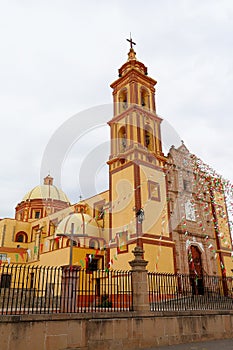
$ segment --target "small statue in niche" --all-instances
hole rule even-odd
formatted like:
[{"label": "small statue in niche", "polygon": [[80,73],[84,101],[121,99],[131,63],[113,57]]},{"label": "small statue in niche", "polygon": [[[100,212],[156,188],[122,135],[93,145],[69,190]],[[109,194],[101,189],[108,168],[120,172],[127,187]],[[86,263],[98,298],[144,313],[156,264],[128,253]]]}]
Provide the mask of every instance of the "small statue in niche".
[{"label": "small statue in niche", "polygon": [[124,99],[123,104],[123,109],[127,109],[128,106],[127,101],[128,100]]},{"label": "small statue in niche", "polygon": [[150,136],[148,132],[146,132],[145,135],[145,142],[147,148],[150,144]]},{"label": "small statue in niche", "polygon": [[121,142],[122,148],[124,151],[126,148],[126,134],[125,132],[122,136]]}]

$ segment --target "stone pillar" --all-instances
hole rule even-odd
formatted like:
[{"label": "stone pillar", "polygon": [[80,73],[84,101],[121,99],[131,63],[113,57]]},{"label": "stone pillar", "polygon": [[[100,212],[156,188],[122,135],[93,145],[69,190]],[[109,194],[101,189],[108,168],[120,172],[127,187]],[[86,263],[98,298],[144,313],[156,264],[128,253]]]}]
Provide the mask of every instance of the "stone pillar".
[{"label": "stone pillar", "polygon": [[79,271],[81,270],[81,266],[74,266],[64,265],[66,266],[62,266],[62,272],[61,293],[61,313],[64,313],[77,312],[77,303],[79,284]]},{"label": "stone pillar", "polygon": [[133,251],[132,251],[135,257],[135,259],[129,262],[130,265],[132,269],[132,277],[133,299],[133,311],[148,311],[150,310],[149,299],[149,293],[147,279],[147,272],[146,267],[148,263],[149,262],[144,260],[143,255],[144,252],[142,248],[138,246],[136,246]]}]

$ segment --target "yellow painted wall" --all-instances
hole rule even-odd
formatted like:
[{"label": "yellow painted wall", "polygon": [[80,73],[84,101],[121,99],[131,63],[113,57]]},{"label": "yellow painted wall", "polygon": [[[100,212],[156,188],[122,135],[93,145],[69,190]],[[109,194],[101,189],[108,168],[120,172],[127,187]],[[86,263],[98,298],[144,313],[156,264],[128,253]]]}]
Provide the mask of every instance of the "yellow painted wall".
[{"label": "yellow painted wall", "polygon": [[119,172],[117,172],[112,175],[112,184],[113,188],[112,193],[112,202],[113,212],[112,221],[113,233],[113,237],[119,232],[130,229],[129,228],[130,223],[134,220],[135,216],[135,212],[133,211],[134,205],[134,184],[132,183],[134,176],[133,177],[134,166],[132,165],[122,170]]},{"label": "yellow painted wall", "polygon": [[[168,221],[167,203],[166,198],[167,198],[166,191],[165,177],[163,172],[147,167],[143,165],[140,172],[141,183],[141,187],[142,205],[144,209],[145,214],[145,218],[143,222],[142,229],[143,233],[148,233],[152,234],[165,236],[169,236]],[[158,183],[160,188],[160,201],[153,200],[149,198],[148,185],[148,180]]]},{"label": "yellow painted wall", "polygon": [[[10,251],[10,249],[7,251],[2,251],[0,246],[0,251],[2,264],[6,264],[10,263],[11,264],[18,263],[23,264],[27,262],[27,254],[24,253],[21,249],[13,251]],[[6,255],[6,260],[5,258]]]},{"label": "yellow painted wall", "polygon": [[[169,273],[174,273],[173,251],[172,247],[163,246],[155,245],[144,244],[143,246],[145,252],[144,257],[147,262],[148,260],[147,270],[152,272]],[[157,265],[157,270],[156,268]]]},{"label": "yellow painted wall", "polygon": [[36,264],[48,266],[55,266],[68,265],[69,263],[69,248],[62,248],[64,249],[60,249],[48,252],[49,253],[44,253],[40,254],[40,260]]},{"label": "yellow painted wall", "polygon": [[233,267],[233,258],[230,256],[224,256],[224,266],[226,270],[226,274],[227,276],[231,276],[232,277],[233,275],[233,271],[232,273]]},{"label": "yellow painted wall", "polygon": [[[26,222],[18,221],[14,219],[4,219],[0,221],[0,246],[4,246],[15,247],[20,243],[15,242],[15,237],[17,233],[18,232],[23,231],[27,234],[30,230],[30,224]],[[4,233],[4,225],[5,227],[5,236]],[[3,239],[4,237],[4,241],[3,243]]]},{"label": "yellow painted wall", "polygon": [[136,245],[135,243],[128,245],[128,251],[129,252],[117,254],[117,248],[112,248],[110,252],[110,261],[111,259],[113,260],[113,264],[111,264],[111,268],[115,270],[130,270],[131,268],[129,264],[129,261],[132,261],[134,258],[134,256],[132,252],[134,249]]},{"label": "yellow painted wall", "polygon": [[215,209],[216,215],[218,221],[219,235],[219,240],[221,245],[221,249],[232,249],[231,241],[231,237],[229,227],[227,212],[225,201],[224,194],[218,191],[215,191],[214,194]]},{"label": "yellow painted wall", "polygon": [[[40,254],[40,260],[39,264],[44,265],[51,266],[55,266],[68,265],[69,263],[70,249],[68,246],[67,248],[63,248],[48,252],[49,253],[44,253]],[[82,267],[86,267],[86,263],[85,259],[87,254],[92,254],[95,256],[96,252],[97,251],[93,249],[89,249],[78,247],[73,247],[73,263],[74,265],[78,265]],[[99,256],[101,255],[104,256],[104,252],[99,250],[98,255]]]},{"label": "yellow painted wall", "polygon": [[[96,251],[95,249],[91,249],[74,247],[73,254],[73,264],[76,265],[80,265],[81,267],[86,267],[86,263],[85,259],[87,255],[92,255],[92,257],[95,257],[96,255]],[[103,258],[105,253],[102,249],[101,252],[99,249],[98,254],[98,259],[101,255]],[[101,269],[102,269],[102,262],[101,260],[98,267]],[[83,265],[84,263],[84,266]]]}]

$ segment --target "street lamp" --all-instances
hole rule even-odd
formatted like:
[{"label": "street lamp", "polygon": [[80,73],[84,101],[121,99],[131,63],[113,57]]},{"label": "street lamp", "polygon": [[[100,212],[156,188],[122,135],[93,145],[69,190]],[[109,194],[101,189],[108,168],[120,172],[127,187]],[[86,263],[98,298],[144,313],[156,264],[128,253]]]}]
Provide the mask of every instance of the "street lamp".
[{"label": "street lamp", "polygon": [[136,211],[136,228],[137,242],[137,246],[139,246],[139,233],[141,236],[142,232],[142,226],[141,226],[144,219],[144,215],[145,216],[143,208],[141,208]]},{"label": "street lamp", "polygon": [[142,223],[144,219],[144,211],[142,208],[140,209],[136,212],[136,216],[138,221],[138,223],[142,224]]}]

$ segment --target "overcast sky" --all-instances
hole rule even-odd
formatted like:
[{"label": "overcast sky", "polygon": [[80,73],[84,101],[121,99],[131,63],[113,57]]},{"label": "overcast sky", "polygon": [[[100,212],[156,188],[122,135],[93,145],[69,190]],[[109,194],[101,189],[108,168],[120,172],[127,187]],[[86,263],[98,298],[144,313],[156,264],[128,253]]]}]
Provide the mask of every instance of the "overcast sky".
[{"label": "overcast sky", "polygon": [[[93,106],[112,103],[110,83],[117,79],[117,70],[126,60],[129,47],[126,39],[131,31],[133,39],[137,44],[135,48],[138,57],[148,68],[149,75],[158,81],[156,96],[158,114],[171,124],[192,153],[197,155],[226,178],[233,181],[233,167],[232,163],[233,147],[232,141],[233,69],[233,0],[191,0],[105,1],[51,0],[41,1],[22,0],[8,1],[0,0],[0,104],[1,126],[0,148],[1,152],[0,183],[0,217],[13,217],[16,204],[20,202],[25,193],[40,182],[41,163],[44,151],[54,132],[73,115]],[[70,184],[65,190],[72,201],[78,201],[79,190],[76,183]]]}]

